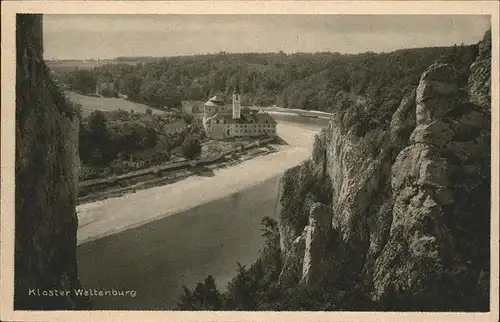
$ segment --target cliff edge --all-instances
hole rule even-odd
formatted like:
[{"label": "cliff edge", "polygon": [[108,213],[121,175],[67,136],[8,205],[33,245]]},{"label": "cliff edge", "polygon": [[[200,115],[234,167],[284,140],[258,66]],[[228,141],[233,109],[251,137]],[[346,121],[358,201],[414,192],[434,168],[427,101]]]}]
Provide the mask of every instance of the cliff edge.
[{"label": "cliff edge", "polygon": [[[16,132],[15,199],[15,270],[14,309],[26,310],[75,309],[86,307],[86,299],[77,299],[72,294],[74,288],[80,287],[77,275],[76,248],[76,234],[78,223],[75,207],[76,203],[79,159],[78,154],[78,118],[72,106],[66,100],[50,77],[50,73],[43,60],[42,15],[21,14],[17,15],[16,38],[17,60],[16,83]],[[67,296],[38,296],[38,292],[53,290],[72,291]]]},{"label": "cliff edge", "polygon": [[279,282],[288,285],[324,285],[341,298],[357,294],[382,310],[467,311],[485,311],[489,310],[490,139],[491,105],[490,96],[491,72],[491,31],[479,44],[476,57],[434,63],[421,76],[418,86],[408,93],[394,109],[377,110],[363,103],[363,98],[350,97],[350,103],[345,109],[336,111],[329,124],[316,138],[312,158],[286,171],[281,180],[277,212],[283,265]]}]

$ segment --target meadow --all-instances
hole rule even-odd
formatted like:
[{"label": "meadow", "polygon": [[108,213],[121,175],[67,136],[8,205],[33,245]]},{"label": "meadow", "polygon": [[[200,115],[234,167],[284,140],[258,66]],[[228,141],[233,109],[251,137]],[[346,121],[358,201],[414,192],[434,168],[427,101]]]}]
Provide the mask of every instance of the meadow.
[{"label": "meadow", "polygon": [[116,98],[95,97],[83,95],[70,91],[66,91],[65,93],[68,98],[73,102],[81,105],[82,107],[83,116],[86,117],[94,111],[98,110],[106,112],[121,109],[128,112],[132,111],[140,113],[146,113],[146,109],[151,109],[153,114],[162,115],[166,113],[166,112],[152,108],[146,105],[129,101],[124,99]]},{"label": "meadow", "polygon": [[132,57],[128,58],[124,57],[113,59],[102,59],[98,60],[94,59],[84,60],[47,60],[45,61],[48,67],[52,70],[56,72],[69,72],[77,70],[90,70],[97,67],[104,65],[123,64],[131,65],[135,65],[139,63],[145,63],[158,60],[161,58],[151,57]]}]

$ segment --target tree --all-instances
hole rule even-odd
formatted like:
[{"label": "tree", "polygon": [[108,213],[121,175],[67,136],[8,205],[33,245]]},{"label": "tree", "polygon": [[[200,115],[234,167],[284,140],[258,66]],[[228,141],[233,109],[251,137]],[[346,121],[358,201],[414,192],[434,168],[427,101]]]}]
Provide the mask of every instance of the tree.
[{"label": "tree", "polygon": [[85,154],[82,159],[87,160],[92,165],[102,165],[109,161],[112,156],[112,149],[110,149],[111,137],[107,124],[107,120],[101,111],[94,111],[89,115],[84,138],[84,145],[86,148]]},{"label": "tree", "polygon": [[121,93],[125,94],[132,100],[136,100],[140,98],[141,86],[141,79],[133,72],[129,74],[125,74],[120,80],[119,85],[119,89]]},{"label": "tree", "polygon": [[156,147],[162,150],[166,151],[170,151],[172,147],[172,145],[167,135],[161,135],[163,136],[158,136],[157,141]]},{"label": "tree", "polygon": [[145,128],[145,133],[143,137],[143,147],[145,148],[149,148],[154,147],[157,143],[158,139],[156,131],[152,128]]},{"label": "tree", "polygon": [[288,96],[286,92],[283,92],[283,108],[287,108],[289,107]]},{"label": "tree", "polygon": [[[256,309],[258,300],[257,293],[259,289],[259,285],[262,280],[261,276],[255,272],[257,268],[261,268],[261,265],[255,265],[253,270],[249,269],[237,262],[237,275],[229,282],[226,297],[226,304],[230,310],[243,310],[248,311]],[[257,270],[260,274],[262,270]]]},{"label": "tree", "polygon": [[202,100],[206,98],[205,95],[204,91],[203,86],[197,83],[198,82],[194,82],[185,90],[185,94],[184,99],[189,100]]},{"label": "tree", "polygon": [[94,92],[97,82],[96,77],[91,71],[87,70],[77,70],[71,74],[67,81],[69,86],[73,89],[85,93]]},{"label": "tree", "polygon": [[103,112],[99,111],[93,111],[89,116],[88,121],[88,125],[89,135],[94,139],[99,140],[108,137],[109,133],[108,133],[106,116],[105,118]]},{"label": "tree", "polygon": [[180,108],[182,105],[182,95],[180,91],[176,89],[173,89],[165,88],[169,85],[161,84],[163,85],[159,90],[157,94],[163,106],[167,106],[169,108]]},{"label": "tree", "polygon": [[190,291],[186,286],[183,286],[184,293],[181,297],[177,307],[182,310],[218,310],[222,309],[223,303],[221,293],[217,289],[215,283],[215,279],[212,275],[208,275],[203,284],[202,282],[198,282],[194,290]]},{"label": "tree", "polygon": [[200,156],[201,154],[201,143],[199,137],[194,135],[189,135],[191,136],[186,137],[181,146],[182,152],[185,158],[190,159],[194,159]]},{"label": "tree", "polygon": [[193,115],[183,112],[181,114],[182,119],[186,122],[186,123],[191,124],[194,122],[194,118]]},{"label": "tree", "polygon": [[79,151],[79,155],[80,159],[83,164],[89,164],[90,162],[90,152],[91,148],[90,146],[90,142],[86,125],[81,121],[80,120],[79,129],[79,143],[78,147]]},{"label": "tree", "polygon": [[277,221],[271,218],[266,216],[261,220],[261,227],[262,235],[265,239],[265,243],[261,251],[260,257],[262,261],[262,264],[266,274],[266,281],[271,282],[277,280],[282,268],[281,259],[280,241],[280,237],[278,225]]}]

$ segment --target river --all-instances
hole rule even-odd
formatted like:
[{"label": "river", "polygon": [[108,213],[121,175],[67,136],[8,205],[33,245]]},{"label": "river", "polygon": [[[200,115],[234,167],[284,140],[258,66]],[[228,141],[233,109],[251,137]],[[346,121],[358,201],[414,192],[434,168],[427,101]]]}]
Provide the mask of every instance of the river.
[{"label": "river", "polygon": [[80,280],[85,288],[100,290],[135,291],[135,296],[92,296],[94,309],[159,309],[163,310],[174,309],[184,286],[192,287],[209,274],[216,278],[217,285],[222,289],[236,272],[237,262],[247,266],[253,263],[263,242],[260,229],[260,221],[265,216],[274,217],[279,179],[284,170],[299,163],[310,155],[314,134],[318,132],[320,119],[312,123],[308,120],[301,124],[279,122],[278,133],[291,145],[281,151],[246,161],[231,168],[216,170],[214,177],[194,177],[169,185],[149,189],[117,198],[81,205],[77,209],[80,221],[78,255],[78,265]]}]

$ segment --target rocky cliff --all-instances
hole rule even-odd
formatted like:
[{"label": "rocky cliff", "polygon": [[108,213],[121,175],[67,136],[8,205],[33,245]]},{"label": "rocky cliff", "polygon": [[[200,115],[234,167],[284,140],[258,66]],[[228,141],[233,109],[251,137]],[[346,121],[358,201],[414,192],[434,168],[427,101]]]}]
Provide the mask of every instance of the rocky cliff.
[{"label": "rocky cliff", "polygon": [[75,309],[87,306],[85,299],[77,299],[70,296],[38,296],[29,290],[71,290],[80,286],[77,276],[76,253],[76,234],[78,223],[75,208],[76,204],[78,169],[78,120],[74,110],[62,95],[52,80],[43,59],[42,15],[24,15],[17,15],[16,44],[17,48],[16,103],[15,231],[15,276],[14,309]]},{"label": "rocky cliff", "polygon": [[422,74],[418,86],[409,92],[394,109],[378,109],[362,103],[364,99],[352,96],[346,109],[336,111],[329,124],[316,138],[312,158],[285,172],[280,184],[278,214],[281,252],[284,261],[279,283],[291,285],[326,285],[339,294],[365,294],[378,308],[393,310],[489,310],[489,265],[490,173],[490,121],[491,117],[490,88],[491,32],[488,32],[478,46],[478,55],[458,62],[435,63]]}]

